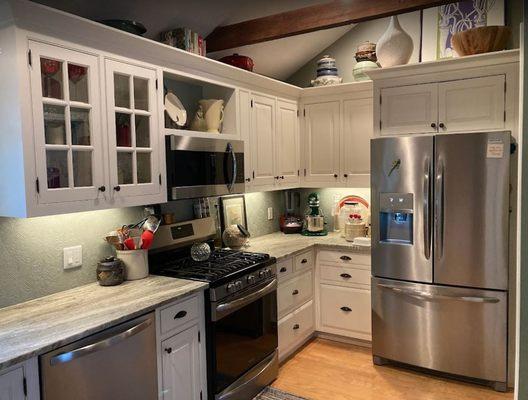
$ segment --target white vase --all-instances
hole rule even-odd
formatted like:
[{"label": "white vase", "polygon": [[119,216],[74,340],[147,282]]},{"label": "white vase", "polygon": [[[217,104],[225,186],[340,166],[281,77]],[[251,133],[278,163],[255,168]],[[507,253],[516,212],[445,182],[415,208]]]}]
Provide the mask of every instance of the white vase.
[{"label": "white vase", "polygon": [[407,64],[409,61],[413,51],[413,42],[411,37],[402,29],[397,16],[392,16],[388,28],[379,40],[376,47],[376,50],[378,61],[383,68],[399,65]]},{"label": "white vase", "polygon": [[199,101],[199,103],[203,110],[207,128],[207,132],[212,133],[220,133],[221,127],[224,117],[224,100],[210,99],[204,99]]}]

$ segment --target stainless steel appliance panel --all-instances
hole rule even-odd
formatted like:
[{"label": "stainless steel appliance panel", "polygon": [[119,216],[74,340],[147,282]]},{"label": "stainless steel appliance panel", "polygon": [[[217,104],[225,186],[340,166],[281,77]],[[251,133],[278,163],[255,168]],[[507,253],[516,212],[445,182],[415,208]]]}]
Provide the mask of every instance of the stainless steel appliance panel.
[{"label": "stainless steel appliance panel", "polygon": [[508,290],[508,242],[509,208],[510,139],[509,132],[437,135],[435,139],[435,244],[434,283],[492,289]]},{"label": "stainless steel appliance panel", "polygon": [[[422,282],[432,282],[433,277],[432,266],[432,234],[431,230],[432,208],[432,190],[433,136],[410,137],[378,138],[371,140],[371,197],[372,209],[371,213],[372,223],[372,267],[374,276]],[[397,212],[397,207],[387,210],[381,202],[387,200],[387,194],[401,195],[402,204],[405,209],[409,208],[408,202],[412,197],[412,244],[403,241],[382,241],[380,230],[380,213],[384,211]]]},{"label": "stainless steel appliance panel", "polygon": [[507,382],[507,292],[447,287],[403,282],[385,279],[372,278],[372,318],[373,334],[372,343],[373,355],[384,358],[439,371],[497,382]]},{"label": "stainless steel appliance panel", "polygon": [[95,400],[158,400],[157,384],[156,337],[154,312],[144,316],[109,329],[43,355],[39,358],[41,385],[41,395],[43,400]]}]

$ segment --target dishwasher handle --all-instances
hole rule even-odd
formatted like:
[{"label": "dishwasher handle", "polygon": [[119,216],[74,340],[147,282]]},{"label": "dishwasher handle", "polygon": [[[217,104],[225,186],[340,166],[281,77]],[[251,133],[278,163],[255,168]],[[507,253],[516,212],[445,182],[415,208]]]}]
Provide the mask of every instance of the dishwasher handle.
[{"label": "dishwasher handle", "polygon": [[69,362],[84,356],[106,349],[119,343],[143,331],[152,324],[152,320],[150,318],[142,322],[116,335],[92,344],[87,345],[71,351],[58,354],[50,359],[50,365],[52,366]]}]

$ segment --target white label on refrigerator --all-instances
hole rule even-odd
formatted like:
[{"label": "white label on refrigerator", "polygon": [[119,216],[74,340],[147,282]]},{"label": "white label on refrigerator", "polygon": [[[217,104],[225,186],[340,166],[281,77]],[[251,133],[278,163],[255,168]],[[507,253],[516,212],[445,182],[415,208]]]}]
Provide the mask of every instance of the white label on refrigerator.
[{"label": "white label on refrigerator", "polygon": [[487,145],[487,158],[503,158],[504,154],[504,144],[502,140],[498,139],[489,139]]}]

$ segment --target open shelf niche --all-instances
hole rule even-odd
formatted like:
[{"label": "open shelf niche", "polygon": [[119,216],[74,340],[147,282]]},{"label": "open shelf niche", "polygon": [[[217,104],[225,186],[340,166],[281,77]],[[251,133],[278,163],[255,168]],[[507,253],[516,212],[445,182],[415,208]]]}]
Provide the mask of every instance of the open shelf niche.
[{"label": "open shelf niche", "polygon": [[[167,92],[172,92],[178,97],[187,112],[187,120],[185,126],[180,127],[170,119],[166,111],[165,112],[164,123],[167,134],[176,134],[190,136],[219,137],[227,136],[232,137],[238,137],[237,124],[236,88],[227,86],[216,83],[170,72],[164,71],[163,75],[164,97]],[[189,128],[198,108],[200,99],[220,99],[224,100],[224,119],[221,127],[220,134],[200,131],[194,131]]]}]

